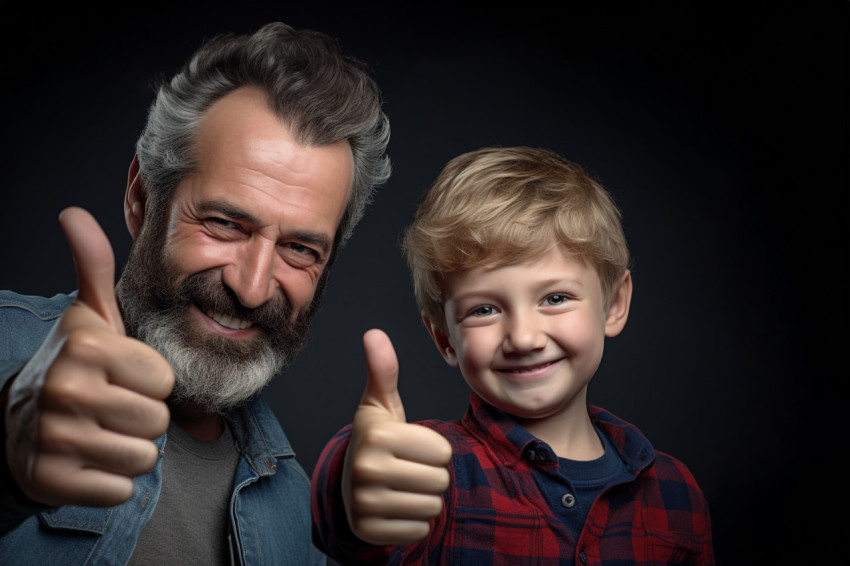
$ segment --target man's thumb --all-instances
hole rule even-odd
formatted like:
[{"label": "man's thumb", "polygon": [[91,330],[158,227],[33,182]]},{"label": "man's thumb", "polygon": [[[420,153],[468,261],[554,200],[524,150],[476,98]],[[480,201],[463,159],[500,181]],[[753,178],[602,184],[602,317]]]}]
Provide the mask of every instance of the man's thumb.
[{"label": "man's thumb", "polygon": [[76,267],[78,295],[78,300],[92,309],[117,331],[123,334],[124,328],[115,296],[115,262],[112,247],[107,237],[94,217],[83,208],[71,207],[63,210],[59,216],[60,223],[71,250]]},{"label": "man's thumb", "polygon": [[372,329],[364,333],[363,342],[367,363],[368,375],[366,387],[360,405],[369,405],[383,408],[397,419],[403,421],[405,420],[404,410],[398,390],[398,361],[392,344],[389,338],[382,330]]}]

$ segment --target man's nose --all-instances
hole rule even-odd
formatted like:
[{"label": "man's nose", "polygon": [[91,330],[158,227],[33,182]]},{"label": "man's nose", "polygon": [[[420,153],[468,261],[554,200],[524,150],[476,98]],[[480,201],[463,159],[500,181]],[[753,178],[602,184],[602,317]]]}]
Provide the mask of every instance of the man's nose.
[{"label": "man's nose", "polygon": [[233,263],[225,267],[222,277],[224,282],[236,295],[241,304],[248,308],[256,308],[264,304],[271,299],[278,288],[278,284],[274,276],[274,268],[277,257],[276,246],[275,242],[259,237],[255,237],[246,243],[242,256]]},{"label": "man's nose", "polygon": [[544,348],[547,342],[547,337],[542,321],[539,316],[532,313],[516,313],[508,317],[507,316],[503,349],[507,353],[525,353]]}]

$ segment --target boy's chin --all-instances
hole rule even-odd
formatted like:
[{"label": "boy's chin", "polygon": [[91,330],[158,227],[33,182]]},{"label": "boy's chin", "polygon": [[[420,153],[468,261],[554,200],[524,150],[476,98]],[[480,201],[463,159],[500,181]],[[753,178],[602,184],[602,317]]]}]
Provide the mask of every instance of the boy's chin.
[{"label": "boy's chin", "polygon": [[579,410],[586,412],[586,402],[577,398],[569,400],[563,400],[559,403],[553,403],[551,398],[537,399],[511,399],[497,398],[479,394],[484,401],[501,411],[514,420],[521,421],[539,421],[552,418],[557,418]]}]

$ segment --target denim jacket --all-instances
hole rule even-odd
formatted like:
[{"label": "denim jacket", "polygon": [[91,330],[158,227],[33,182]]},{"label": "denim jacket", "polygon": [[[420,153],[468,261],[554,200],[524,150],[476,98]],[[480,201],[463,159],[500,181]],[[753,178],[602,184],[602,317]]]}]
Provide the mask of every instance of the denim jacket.
[{"label": "denim jacket", "polygon": [[[273,412],[258,396],[251,403],[232,414],[233,430],[241,455],[235,474],[230,507],[230,545],[234,563],[247,565],[324,564],[326,559],[311,543],[309,478],[296,460],[290,444]],[[132,555],[139,534],[153,513],[161,488],[161,458],[152,471],[136,478],[132,499],[113,508],[93,508],[66,506],[29,516],[0,537],[0,564],[126,564]],[[75,293],[47,298],[20,295],[0,290],[0,387],[33,355],[54,323],[74,299]],[[167,439],[163,435],[156,440],[161,454]],[[11,511],[0,506],[0,518],[7,518]]]}]

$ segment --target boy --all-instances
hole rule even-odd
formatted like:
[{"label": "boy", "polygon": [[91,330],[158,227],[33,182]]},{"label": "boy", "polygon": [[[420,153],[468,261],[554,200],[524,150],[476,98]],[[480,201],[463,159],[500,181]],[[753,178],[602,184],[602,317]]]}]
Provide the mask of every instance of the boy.
[{"label": "boy", "polygon": [[490,148],[463,155],[449,162],[421,204],[403,242],[425,325],[446,362],[460,369],[472,391],[470,409],[461,421],[406,424],[397,387],[397,363],[387,336],[372,330],[364,338],[370,378],[353,423],[334,438],[321,456],[313,481],[314,541],[340,563],[547,564],[714,564],[707,504],[693,477],[679,461],[654,449],[635,427],[586,402],[587,386],[601,360],[604,338],[618,335],[627,321],[632,291],[628,251],[617,208],[608,193],[577,166],[548,151],[526,148]]}]

